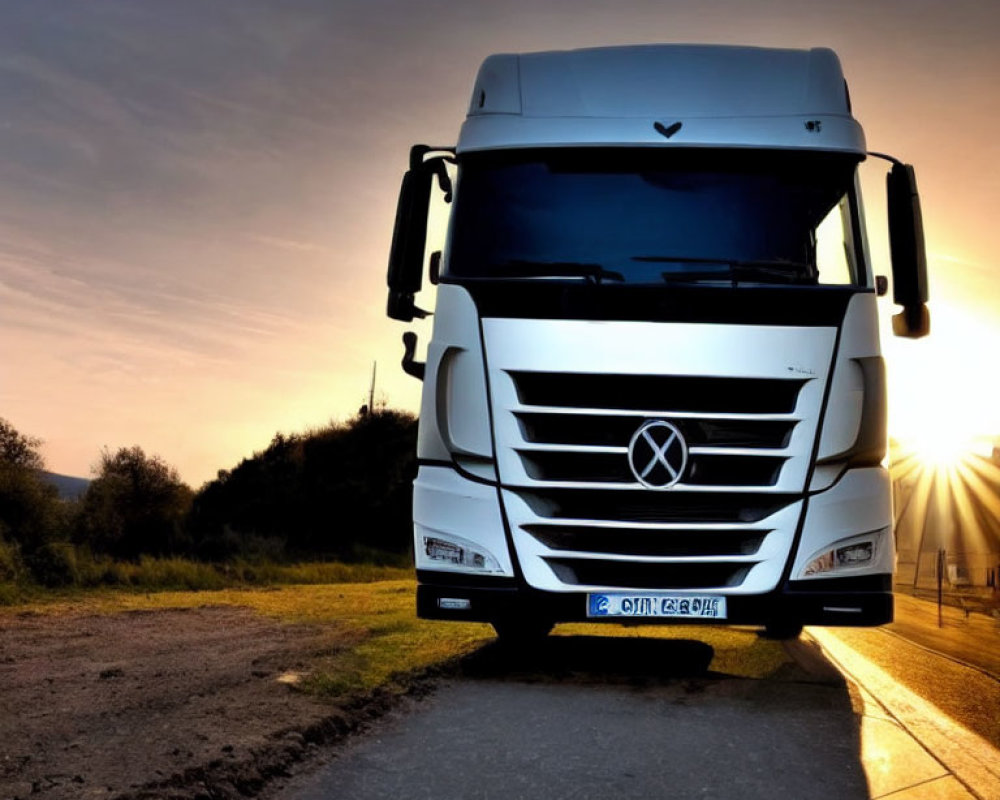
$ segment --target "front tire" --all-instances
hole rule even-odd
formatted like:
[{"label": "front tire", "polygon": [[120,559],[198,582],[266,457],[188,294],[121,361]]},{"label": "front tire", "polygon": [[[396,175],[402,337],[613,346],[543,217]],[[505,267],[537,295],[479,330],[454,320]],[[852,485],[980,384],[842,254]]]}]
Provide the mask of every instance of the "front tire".
[{"label": "front tire", "polygon": [[495,619],[491,623],[496,632],[499,642],[503,647],[513,650],[525,650],[539,645],[543,643],[554,626],[553,622],[547,620],[518,618]]},{"label": "front tire", "polygon": [[765,638],[780,641],[785,641],[798,639],[803,629],[803,623],[793,620],[775,620],[765,624],[763,635]]}]

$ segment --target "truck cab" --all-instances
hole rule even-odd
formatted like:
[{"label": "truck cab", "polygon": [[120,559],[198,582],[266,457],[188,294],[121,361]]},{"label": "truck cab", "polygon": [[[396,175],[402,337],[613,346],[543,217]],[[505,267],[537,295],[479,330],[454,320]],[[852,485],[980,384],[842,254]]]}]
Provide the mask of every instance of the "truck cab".
[{"label": "truck cab", "polygon": [[[886,392],[875,301],[888,287],[870,262],[857,167],[869,156],[837,56],[831,51],[683,45],[651,45],[491,56],[482,64],[456,148],[414,146],[401,191],[389,265],[389,316],[406,322],[429,313],[415,305],[425,275],[438,286],[425,363],[416,361],[416,334],[405,333],[404,370],[423,380],[413,512],[418,614],[424,618],[490,621],[504,637],[540,634],[563,621],[757,624],[777,636],[795,636],[803,624],[876,625],[891,621],[894,553],[890,482],[886,464]],[[893,164],[888,180],[896,334],[917,338],[928,333],[926,273],[919,205],[912,167],[888,157]],[[435,195],[449,205],[448,237],[442,252],[426,252],[428,206]]]}]

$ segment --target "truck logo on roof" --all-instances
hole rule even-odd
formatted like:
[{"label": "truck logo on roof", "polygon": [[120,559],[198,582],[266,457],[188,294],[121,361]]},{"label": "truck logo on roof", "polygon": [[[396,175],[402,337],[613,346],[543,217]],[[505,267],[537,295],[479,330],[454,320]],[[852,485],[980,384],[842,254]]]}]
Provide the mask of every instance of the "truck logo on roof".
[{"label": "truck logo on roof", "polygon": [[662,420],[654,420],[643,423],[635,432],[631,438],[628,449],[629,465],[637,481],[647,488],[658,490],[670,488],[679,482],[683,475],[688,462],[688,446],[679,429],[669,422]]}]

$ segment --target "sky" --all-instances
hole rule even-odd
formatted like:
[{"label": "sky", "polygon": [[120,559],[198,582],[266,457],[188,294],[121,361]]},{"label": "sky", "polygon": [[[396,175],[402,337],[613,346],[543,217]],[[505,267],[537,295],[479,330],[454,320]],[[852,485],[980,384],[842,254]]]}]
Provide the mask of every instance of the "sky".
[{"label": "sky", "polygon": [[[88,477],[102,450],[138,444],[173,465],[195,487],[267,445],[276,432],[292,433],[350,418],[367,399],[373,363],[377,361],[377,396],[391,406],[417,411],[420,384],[399,370],[403,324],[385,318],[385,269],[398,187],[411,143],[454,144],[479,62],[490,53],[651,42],[688,42],[834,48],[840,56],[869,146],[915,164],[921,192],[931,278],[932,337],[914,342],[882,337],[890,379],[890,431],[902,436],[944,424],[961,434],[1000,434],[1000,269],[995,256],[1000,208],[1000,4],[970,0],[813,3],[806,0],[563,0],[367,1],[153,0],[0,0],[0,389],[0,416],[44,442],[41,452],[52,471]],[[876,271],[887,273],[882,167],[874,167],[864,186]],[[430,325],[416,323],[425,345]]]}]

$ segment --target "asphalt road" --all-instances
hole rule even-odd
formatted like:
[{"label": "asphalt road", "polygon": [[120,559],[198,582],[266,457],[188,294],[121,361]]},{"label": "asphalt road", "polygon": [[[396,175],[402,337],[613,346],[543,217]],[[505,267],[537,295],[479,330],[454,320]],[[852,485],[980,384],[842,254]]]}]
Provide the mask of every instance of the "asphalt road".
[{"label": "asphalt road", "polygon": [[278,796],[284,800],[326,800],[334,798],[469,798],[617,799],[622,798],[799,798],[843,800],[869,797],[860,757],[858,725],[846,686],[805,643],[791,648],[789,658],[778,643],[753,643],[754,663],[769,664],[764,674],[750,677],[716,671],[712,665],[741,662],[730,653],[722,659],[692,631],[692,639],[620,639],[583,636],[554,636],[532,657],[513,658],[491,645],[467,660],[461,674],[444,683],[415,709],[379,724],[368,736],[358,738],[320,771],[292,783]]}]

